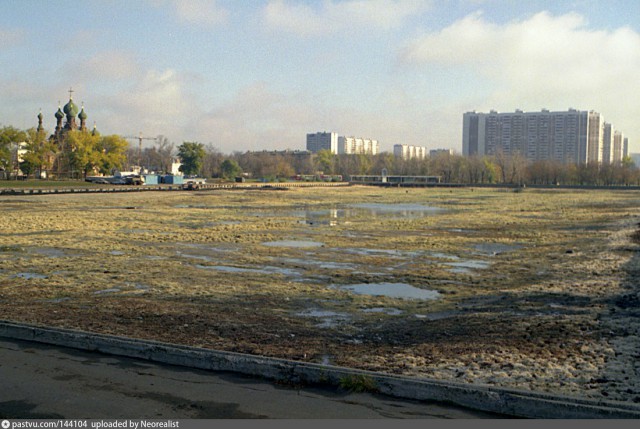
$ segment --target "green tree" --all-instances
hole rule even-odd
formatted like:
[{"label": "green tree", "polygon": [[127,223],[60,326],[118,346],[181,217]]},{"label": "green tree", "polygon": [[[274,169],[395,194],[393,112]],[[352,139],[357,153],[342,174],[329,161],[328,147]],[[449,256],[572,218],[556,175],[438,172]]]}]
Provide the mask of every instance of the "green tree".
[{"label": "green tree", "polygon": [[236,161],[231,159],[225,159],[220,166],[221,174],[224,179],[230,179],[234,178],[238,176],[242,173],[242,169]]},{"label": "green tree", "polygon": [[69,164],[72,171],[81,171],[85,179],[89,172],[94,170],[99,167],[102,156],[99,146],[100,136],[91,134],[83,131],[71,130],[65,137],[69,153],[67,154],[69,158]]},{"label": "green tree", "polygon": [[203,144],[195,142],[183,142],[183,144],[178,147],[178,155],[180,158],[182,163],[180,170],[186,175],[196,175],[200,173],[206,153]]},{"label": "green tree", "polygon": [[316,155],[316,160],[317,169],[322,171],[325,174],[334,174],[336,159],[335,155],[329,150],[319,150]]},{"label": "green tree", "polygon": [[6,126],[0,129],[0,166],[5,170],[10,170],[15,166],[11,165],[13,160],[12,151],[12,145],[27,141],[27,136],[25,132],[11,126]]},{"label": "green tree", "polygon": [[121,169],[125,163],[126,159],[126,154],[129,144],[123,137],[116,135],[110,135],[108,136],[101,136],[100,135],[95,147],[95,154],[96,166],[103,175],[111,174],[114,169]]},{"label": "green tree", "polygon": [[52,166],[56,150],[55,142],[46,138],[46,132],[43,130],[38,131],[34,127],[26,131],[27,141],[26,153],[22,157],[23,160],[20,165],[20,169],[27,175],[35,173],[39,175],[44,171],[49,170]]}]

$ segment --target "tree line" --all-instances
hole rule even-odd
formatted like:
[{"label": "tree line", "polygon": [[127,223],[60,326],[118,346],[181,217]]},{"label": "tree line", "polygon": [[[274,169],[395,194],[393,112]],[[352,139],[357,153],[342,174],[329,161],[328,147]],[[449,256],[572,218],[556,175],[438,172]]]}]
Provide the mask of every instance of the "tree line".
[{"label": "tree line", "polygon": [[[226,155],[213,145],[196,142],[184,142],[177,147],[165,137],[159,135],[154,144],[141,150],[131,145],[122,137],[115,135],[106,136],[80,131],[70,131],[62,144],[57,144],[43,132],[32,128],[24,131],[11,127],[2,127],[0,131],[0,170],[7,173],[18,166],[24,174],[37,176],[40,171],[48,171],[53,173],[72,172],[85,176],[91,173],[109,175],[116,169],[127,169],[134,165],[141,165],[151,171],[162,173],[170,172],[172,163],[176,158],[180,160],[183,174],[230,180],[242,175],[270,181],[288,180],[297,175],[310,176],[341,176],[346,179],[353,175],[381,175],[384,170],[389,175],[420,176],[439,176],[442,182],[458,184],[474,184],[595,185],[600,186],[623,185],[640,185],[640,171],[629,157],[618,163],[564,164],[549,160],[527,162],[519,153],[511,156],[501,153],[492,156],[470,157],[445,152],[423,159],[403,159],[386,152],[378,154],[335,154],[325,150],[311,155],[304,151],[287,151],[235,152]],[[11,150],[12,144],[25,142],[19,167]]]},{"label": "tree line", "polygon": [[566,164],[550,160],[530,162],[518,154],[510,156],[500,153],[493,156],[469,157],[444,152],[424,159],[403,159],[386,152],[374,155],[368,154],[334,154],[329,151],[321,151],[315,154],[289,151],[235,152],[229,155],[224,155],[212,145],[206,146],[196,143],[189,144],[200,145],[202,159],[198,168],[187,170],[204,177],[230,179],[243,173],[257,179],[278,180],[287,180],[296,175],[313,175],[341,176],[346,179],[353,175],[381,175],[384,170],[389,175],[418,176],[439,176],[444,183],[463,184],[508,184],[608,186],[617,185],[640,185],[640,171],[628,156],[621,163],[607,164],[602,163]]},{"label": "tree line", "polygon": [[23,131],[10,126],[0,127],[0,176],[10,177],[19,175],[41,177],[55,175],[67,178],[76,178],[85,177],[89,174],[110,174],[115,169],[121,168],[127,162],[126,152],[129,145],[125,139],[116,135],[110,135],[102,136],[98,133],[74,130],[68,132],[58,139],[48,136],[45,131],[32,128]]}]

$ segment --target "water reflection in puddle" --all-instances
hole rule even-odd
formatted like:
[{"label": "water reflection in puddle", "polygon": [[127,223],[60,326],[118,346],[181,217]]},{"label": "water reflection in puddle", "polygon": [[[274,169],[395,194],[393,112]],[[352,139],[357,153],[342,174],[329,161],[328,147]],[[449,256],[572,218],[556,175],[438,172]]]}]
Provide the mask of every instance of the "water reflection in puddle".
[{"label": "water reflection in puddle", "polygon": [[349,314],[326,310],[316,309],[309,309],[296,313],[295,312],[296,316],[303,317],[315,318],[320,320],[320,323],[316,324],[317,327],[328,328],[337,326],[339,323],[343,323],[351,320],[351,316]]},{"label": "water reflection in puddle", "polygon": [[383,313],[383,314],[395,316],[400,315],[404,313],[402,310],[394,308],[378,307],[375,308],[363,309],[362,312],[367,313]]},{"label": "water reflection in puddle", "polygon": [[378,296],[385,296],[393,298],[410,299],[423,299],[427,300],[436,299],[440,296],[439,291],[420,289],[405,283],[384,283],[357,284],[349,285],[333,285],[337,288],[350,291],[356,294]]},{"label": "water reflection in puddle", "polygon": [[357,268],[354,264],[337,262],[326,261],[310,259],[288,258],[272,258],[278,261],[287,262],[285,263],[304,265],[312,266],[323,269],[338,270],[353,270]]},{"label": "water reflection in puddle", "polygon": [[472,270],[479,269],[487,269],[491,264],[485,261],[475,260],[464,260],[466,261],[454,262],[449,262],[445,264],[454,267],[454,268],[449,269],[450,272],[460,274],[468,274],[472,273]]},{"label": "water reflection in puddle", "polygon": [[101,290],[97,291],[95,291],[92,293],[96,295],[105,294],[116,293],[121,291],[121,289],[117,288],[110,288],[108,289]]},{"label": "water reflection in puddle", "polygon": [[398,218],[415,218],[429,216],[441,213],[445,209],[417,204],[394,204],[372,203],[358,203],[349,205],[345,208],[336,208],[321,210],[302,210],[296,211],[292,214],[297,217],[304,217],[304,220],[298,222],[313,226],[327,225],[334,226],[341,224],[349,224],[348,219],[365,216],[382,216]]},{"label": "water reflection in puddle", "polygon": [[20,272],[22,273],[18,273],[13,277],[18,278],[22,278],[27,280],[36,279],[46,279],[49,277],[47,276],[42,274],[26,272]]},{"label": "water reflection in puddle", "polygon": [[419,204],[393,204],[371,203],[361,203],[359,204],[352,204],[351,207],[369,211],[373,215],[393,215],[410,218],[421,217],[438,214],[445,210],[437,207],[427,206]]}]

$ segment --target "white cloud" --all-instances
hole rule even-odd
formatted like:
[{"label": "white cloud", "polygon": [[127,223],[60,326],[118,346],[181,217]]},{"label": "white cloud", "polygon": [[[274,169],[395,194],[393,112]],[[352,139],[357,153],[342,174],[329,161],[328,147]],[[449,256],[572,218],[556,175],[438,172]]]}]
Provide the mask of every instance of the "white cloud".
[{"label": "white cloud", "polygon": [[155,136],[159,134],[178,137],[182,135],[183,129],[194,110],[189,101],[191,98],[183,78],[173,70],[169,69],[164,71],[148,70],[128,86],[112,96],[104,98],[103,103],[96,107],[103,111],[109,122],[109,128],[116,130],[128,130],[127,132],[136,134],[141,131],[148,135]]},{"label": "white cloud", "polygon": [[263,11],[263,19],[269,29],[288,32],[303,36],[332,34],[341,31],[347,31],[351,34],[361,31],[369,31],[373,29],[389,30],[402,24],[406,18],[428,8],[431,2],[423,0],[353,0],[343,1],[325,0],[320,7],[314,7],[306,3],[297,3],[284,0],[270,0]]},{"label": "white cloud", "polygon": [[95,53],[88,58],[84,57],[80,58],[74,57],[73,61],[68,63],[63,66],[62,76],[72,76],[74,80],[88,82],[122,81],[124,80],[128,81],[135,80],[141,73],[139,64],[135,56],[131,52],[115,50],[108,50]]},{"label": "white cloud", "polygon": [[203,114],[193,125],[197,140],[206,143],[212,143],[226,153],[230,153],[236,150],[240,151],[266,149],[302,149],[308,126],[314,119],[314,113],[308,104],[296,97],[289,97],[276,93],[263,82],[258,82],[249,85],[238,92],[233,99]]},{"label": "white cloud", "polygon": [[437,32],[427,34],[410,42],[400,53],[400,60],[406,64],[427,68],[437,66],[453,70],[463,67],[477,76],[476,86],[487,86],[485,105],[469,107],[480,110],[492,108],[504,111],[520,108],[527,110],[537,110],[543,107],[561,110],[571,107],[597,110],[626,133],[640,138],[637,118],[640,114],[640,105],[628,96],[640,92],[638,73],[640,69],[640,35],[629,28],[621,28],[614,31],[592,30],[583,17],[573,13],[554,17],[546,12],[541,12],[526,20],[497,25],[486,21],[480,13],[468,16]]},{"label": "white cloud", "polygon": [[228,10],[218,5],[216,0],[190,0],[186,1],[182,0],[174,0],[174,6],[179,18],[186,22],[195,24],[214,25],[222,23],[226,21],[229,14]]}]

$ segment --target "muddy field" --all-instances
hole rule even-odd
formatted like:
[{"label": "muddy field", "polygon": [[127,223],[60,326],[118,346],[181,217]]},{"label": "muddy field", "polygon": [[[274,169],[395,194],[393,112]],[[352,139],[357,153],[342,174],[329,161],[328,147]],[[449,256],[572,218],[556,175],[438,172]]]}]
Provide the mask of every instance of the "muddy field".
[{"label": "muddy field", "polygon": [[640,194],[634,191],[498,190],[472,189],[393,189],[353,187],[336,189],[244,190],[0,197],[0,318],[226,350],[352,367],[383,372],[640,403],[640,243]]}]

